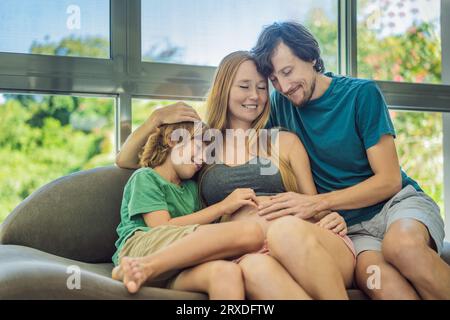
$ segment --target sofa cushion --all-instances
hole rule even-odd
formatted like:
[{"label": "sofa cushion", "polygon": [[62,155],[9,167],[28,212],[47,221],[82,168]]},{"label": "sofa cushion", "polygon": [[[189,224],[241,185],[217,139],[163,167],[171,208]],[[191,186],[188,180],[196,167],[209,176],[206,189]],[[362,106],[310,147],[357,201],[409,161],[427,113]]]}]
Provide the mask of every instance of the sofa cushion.
[{"label": "sofa cushion", "polygon": [[19,245],[30,247],[63,257],[84,262],[99,263],[109,263],[115,251],[114,244],[117,238],[116,228],[120,220],[120,211],[123,189],[133,170],[120,169],[114,166],[108,166],[80,172],[59,178],[40,188],[24,200],[20,205],[16,207],[3,223],[0,232],[0,243]]}]

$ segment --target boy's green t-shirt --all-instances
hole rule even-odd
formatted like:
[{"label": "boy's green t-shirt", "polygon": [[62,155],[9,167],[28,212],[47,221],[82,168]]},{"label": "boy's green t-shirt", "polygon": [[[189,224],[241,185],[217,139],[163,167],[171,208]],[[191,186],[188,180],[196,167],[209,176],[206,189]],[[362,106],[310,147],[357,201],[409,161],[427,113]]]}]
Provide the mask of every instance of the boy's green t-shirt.
[{"label": "boy's green t-shirt", "polygon": [[129,179],[124,189],[121,207],[121,222],[117,228],[117,232],[119,237],[115,244],[117,249],[112,259],[115,265],[118,265],[118,255],[128,238],[132,236],[137,231],[147,231],[151,229],[145,223],[142,215],[151,212],[162,210],[167,210],[172,218],[190,214],[200,209],[200,202],[198,196],[198,190],[196,182],[192,180],[184,180],[179,186],[166,180],[162,177],[154,170],[146,167],[136,170]]}]

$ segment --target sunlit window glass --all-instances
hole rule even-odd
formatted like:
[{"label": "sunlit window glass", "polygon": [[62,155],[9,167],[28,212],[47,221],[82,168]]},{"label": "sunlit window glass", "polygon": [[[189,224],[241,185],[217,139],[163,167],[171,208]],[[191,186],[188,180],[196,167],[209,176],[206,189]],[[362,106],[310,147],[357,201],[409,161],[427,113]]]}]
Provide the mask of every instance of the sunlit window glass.
[{"label": "sunlit window glass", "polygon": [[68,56],[110,59],[110,0],[28,0],[24,1],[10,0],[0,0],[0,52],[41,54],[46,55]]},{"label": "sunlit window glass", "polygon": [[358,54],[358,76],[363,77],[388,81],[422,83],[442,83],[442,66],[440,18],[441,14],[441,0],[357,0],[357,7],[358,25],[357,32]]},{"label": "sunlit window glass", "polygon": [[230,52],[240,50],[250,50],[256,43],[257,38],[263,27],[276,21],[294,20],[306,25],[319,40],[327,70],[332,71],[337,71],[337,1],[323,0],[299,0],[285,1],[281,4],[279,0],[249,0],[245,1],[231,0],[224,1],[214,0],[168,0],[164,1],[154,0],[142,0],[142,57],[144,61],[150,61],[174,63],[217,66],[222,58]]}]

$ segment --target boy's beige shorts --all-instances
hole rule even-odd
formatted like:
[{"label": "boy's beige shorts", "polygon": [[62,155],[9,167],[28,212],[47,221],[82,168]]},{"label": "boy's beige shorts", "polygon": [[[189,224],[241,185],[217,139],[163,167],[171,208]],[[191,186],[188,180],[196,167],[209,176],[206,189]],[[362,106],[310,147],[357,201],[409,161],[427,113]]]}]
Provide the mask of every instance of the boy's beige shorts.
[{"label": "boy's beige shorts", "polygon": [[[190,234],[196,230],[199,225],[178,226],[168,225],[153,228],[148,231],[136,231],[126,242],[119,255],[119,261],[121,261],[122,257],[143,257],[154,253],[168,246],[178,240]],[[166,288],[171,286],[173,281],[182,270],[173,270],[162,274],[146,285],[157,287],[162,287]]]}]

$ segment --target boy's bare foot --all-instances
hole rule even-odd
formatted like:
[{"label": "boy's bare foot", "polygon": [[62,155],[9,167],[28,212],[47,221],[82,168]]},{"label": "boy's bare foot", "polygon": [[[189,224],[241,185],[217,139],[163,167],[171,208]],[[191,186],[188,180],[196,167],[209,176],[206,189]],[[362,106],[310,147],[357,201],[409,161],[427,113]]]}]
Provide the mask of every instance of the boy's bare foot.
[{"label": "boy's bare foot", "polygon": [[124,280],[123,279],[123,272],[121,266],[119,265],[120,266],[116,266],[112,271],[112,279],[120,281]]},{"label": "boy's bare foot", "polygon": [[151,265],[148,261],[148,259],[142,258],[136,258],[124,257],[121,261],[121,266],[123,274],[123,281],[125,286],[130,293],[134,293],[138,292],[141,286],[147,281],[151,279],[156,276],[156,271]]}]

